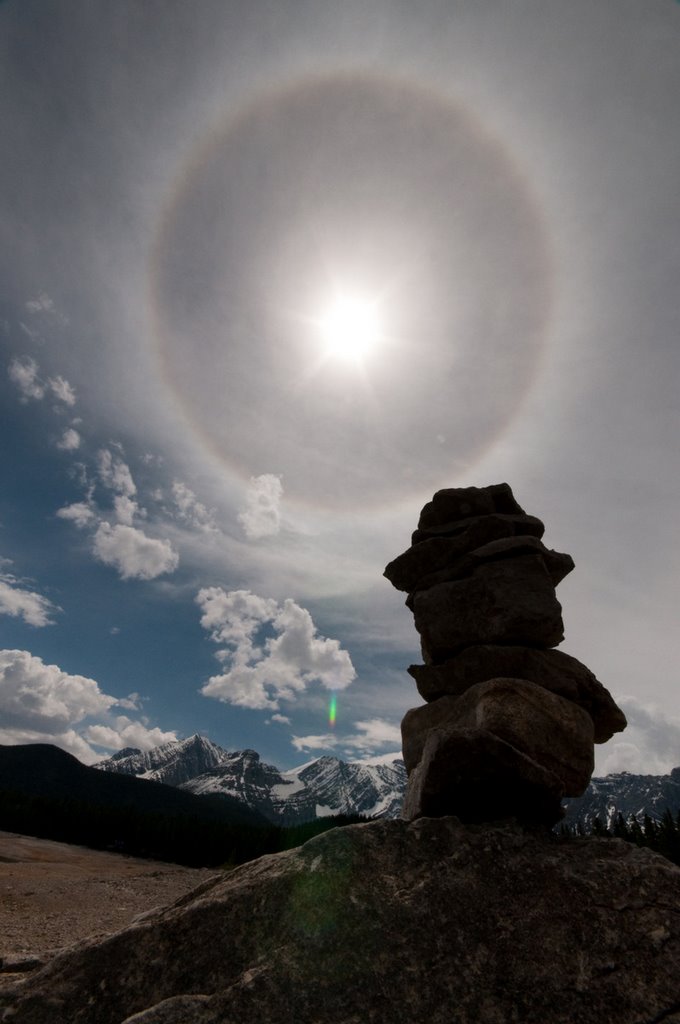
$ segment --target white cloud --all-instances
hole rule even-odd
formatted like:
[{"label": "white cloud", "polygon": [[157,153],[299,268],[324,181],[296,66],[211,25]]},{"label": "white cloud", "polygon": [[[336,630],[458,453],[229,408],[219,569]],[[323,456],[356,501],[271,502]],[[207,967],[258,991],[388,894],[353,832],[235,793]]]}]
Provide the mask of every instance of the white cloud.
[{"label": "white cloud", "polygon": [[65,404],[71,406],[75,405],[76,399],[75,393],[73,388],[67,380],[60,376],[49,379],[48,384],[56,398]]},{"label": "white cloud", "polygon": [[128,745],[146,749],[177,738],[176,733],[149,726],[147,720],[135,721],[124,715],[113,715],[115,708],[136,709],[139,695],[133,693],[122,701],[103,693],[96,681],[86,677],[66,673],[57,666],[45,664],[42,659],[22,650],[0,650],[0,743],[12,745],[23,743],[51,743],[61,747],[87,763],[100,759],[102,755],[93,749],[93,745],[111,751]]},{"label": "white cloud", "polygon": [[206,508],[202,503],[198,501],[193,491],[181,481],[175,480],[172,485],[172,495],[181,519],[186,522],[192,527],[205,532],[213,532],[217,530],[214,518],[214,513]]},{"label": "white cloud", "polygon": [[146,512],[139,507],[136,501],[124,494],[119,494],[114,497],[114,511],[118,522],[122,524],[131,526],[133,522],[135,515],[140,515],[145,518]]},{"label": "white cloud", "polygon": [[276,535],[280,529],[280,504],[283,493],[283,488],[280,477],[273,474],[264,474],[250,479],[250,486],[246,496],[246,508],[239,514],[238,518],[248,538],[255,539]]},{"label": "white cloud", "polygon": [[83,528],[91,524],[96,521],[96,515],[90,504],[86,502],[77,502],[57,510],[56,515],[60,518],[73,522],[77,527]]},{"label": "white cloud", "polygon": [[150,728],[141,721],[134,721],[124,716],[117,716],[113,725],[94,725],[86,728],[83,735],[89,743],[111,750],[117,750],[123,747],[134,747],[144,750],[149,750],[154,747],[177,739],[177,733],[164,731],[157,727]]},{"label": "white cloud", "polygon": [[350,735],[341,736],[331,733],[303,736],[292,736],[291,741],[292,745],[301,752],[330,749],[341,747],[350,756],[356,752],[366,755],[384,747],[401,748],[401,732],[399,727],[382,719],[375,718],[367,720],[354,722],[354,726],[357,732]]},{"label": "white cloud", "polygon": [[313,683],[319,683],[328,689],[341,690],[351,683],[356,674],[349,655],[336,640],[319,636],[309,612],[288,598],[280,605],[272,599],[264,599],[245,590],[226,592],[220,587],[202,589],[195,598],[203,612],[201,623],[215,642],[228,645],[217,652],[217,657],[228,666],[225,671],[210,678],[200,692],[230,704],[259,709],[278,709],[280,700],[291,700]]},{"label": "white cloud", "polygon": [[626,771],[638,774],[667,774],[672,768],[680,766],[680,718],[670,716],[653,704],[646,705],[633,696],[620,698],[617,702],[627,716],[628,726],[623,734],[614,738],[605,745],[596,747],[596,775],[604,775],[616,772]]},{"label": "white cloud", "polygon": [[286,716],[279,713],[274,713],[268,721],[284,724],[290,724],[291,720]]},{"label": "white cloud", "polygon": [[47,665],[41,659],[21,650],[0,650],[0,719],[5,727],[40,731],[46,734],[59,734],[90,716],[100,716],[116,703],[115,698],[104,694],[94,680],[78,675],[67,674],[55,665]]},{"label": "white cloud", "polygon": [[18,387],[24,402],[30,399],[40,400],[44,398],[45,392],[45,386],[38,376],[38,364],[30,356],[23,359],[14,358],[9,365],[8,370],[9,379]]},{"label": "white cloud", "polygon": [[101,482],[108,488],[116,493],[130,497],[134,496],[137,491],[129,468],[123,460],[113,455],[109,449],[103,449],[98,452],[98,471]]},{"label": "white cloud", "polygon": [[10,574],[2,573],[0,577],[0,614],[22,618],[27,624],[37,627],[42,627],[53,624],[52,615],[60,609],[46,598],[19,585],[19,581]]},{"label": "white cloud", "polygon": [[143,531],[125,524],[112,525],[105,521],[100,523],[93,539],[93,552],[100,561],[117,569],[122,579],[140,579],[149,580],[166,573],[173,572],[179,564],[179,558],[169,542],[148,537]]},{"label": "white cloud", "polygon": [[299,751],[303,752],[332,749],[338,746],[339,740],[334,734],[323,734],[311,735],[300,737],[294,735],[291,739],[292,746]]},{"label": "white cloud", "polygon": [[75,451],[80,447],[81,439],[80,434],[73,428],[67,428],[63,433],[61,437],[56,443],[56,447],[63,451]]}]

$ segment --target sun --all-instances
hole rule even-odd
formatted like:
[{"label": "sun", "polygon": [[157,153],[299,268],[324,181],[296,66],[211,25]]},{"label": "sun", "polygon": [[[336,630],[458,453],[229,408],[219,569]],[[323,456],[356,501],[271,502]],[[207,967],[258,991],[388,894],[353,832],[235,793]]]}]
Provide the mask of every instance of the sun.
[{"label": "sun", "polygon": [[355,363],[362,362],[380,343],[383,337],[382,321],[378,302],[359,295],[340,295],[333,299],[317,321],[322,342],[328,355],[346,362]]}]

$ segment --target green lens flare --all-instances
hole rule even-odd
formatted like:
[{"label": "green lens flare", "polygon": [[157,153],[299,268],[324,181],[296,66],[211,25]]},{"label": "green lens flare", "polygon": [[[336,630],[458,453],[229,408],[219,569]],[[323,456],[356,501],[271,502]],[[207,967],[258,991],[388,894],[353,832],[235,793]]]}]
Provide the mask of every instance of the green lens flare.
[{"label": "green lens flare", "polygon": [[329,705],[329,723],[332,729],[334,726],[336,721],[337,703],[337,698],[334,693],[331,697]]}]

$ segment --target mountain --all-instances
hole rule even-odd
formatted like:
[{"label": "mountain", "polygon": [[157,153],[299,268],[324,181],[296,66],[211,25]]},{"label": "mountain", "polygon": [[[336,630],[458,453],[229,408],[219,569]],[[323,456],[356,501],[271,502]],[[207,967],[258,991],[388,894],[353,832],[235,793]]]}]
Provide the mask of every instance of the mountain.
[{"label": "mountain", "polygon": [[676,767],[667,776],[641,775],[625,772],[612,774],[605,777],[593,778],[582,797],[568,801],[564,823],[570,825],[581,823],[587,830],[596,817],[607,827],[611,827],[619,812],[627,819],[633,814],[640,819],[646,814],[656,820],[660,820],[665,810],[670,809],[674,816],[680,811],[680,767]]},{"label": "mountain", "polygon": [[[255,750],[228,752],[205,737],[196,735],[186,740],[168,743],[146,752],[128,748],[95,765],[99,769],[164,782],[194,794],[217,794],[240,801],[275,824],[294,825],[328,815],[343,814],[393,818],[399,816],[406,784],[406,772],[402,759],[394,754],[356,762],[346,762],[331,756],[318,758],[293,769],[283,771],[263,761]],[[665,809],[670,808],[674,815],[680,810],[680,768],[676,768],[668,775],[657,776],[620,773],[592,779],[583,796],[566,802],[565,824],[590,826],[596,816],[609,827],[620,811],[626,818],[632,814],[660,819]]]},{"label": "mountain", "polygon": [[63,949],[43,967],[3,991],[0,1001],[11,1024],[161,1024],[235,1022],[242,1024],[394,1024],[513,1021],[528,1024],[632,1024],[679,1021],[680,871],[665,859],[628,843],[593,837],[572,841],[509,825],[466,825],[450,817],[409,822],[384,819],[330,830],[301,846],[216,875],[173,905],[152,911],[122,932]]},{"label": "mountain", "polygon": [[223,760],[227,752],[205,737],[195,735],[186,740],[169,742],[144,752],[135,748],[124,748],[106,760],[97,763],[92,767],[124,775],[131,775],[176,787],[214,768]]},{"label": "mountain", "polygon": [[146,753],[128,748],[93,767],[104,771],[163,781],[196,795],[217,794],[241,801],[273,823],[280,825],[294,825],[331,815],[358,814],[374,817],[396,817],[400,811],[407,775],[402,760],[395,754],[359,762],[346,762],[334,757],[323,757],[286,771],[262,761],[258,752],[248,749],[229,753],[204,737],[194,736],[186,740],[165,744]]}]

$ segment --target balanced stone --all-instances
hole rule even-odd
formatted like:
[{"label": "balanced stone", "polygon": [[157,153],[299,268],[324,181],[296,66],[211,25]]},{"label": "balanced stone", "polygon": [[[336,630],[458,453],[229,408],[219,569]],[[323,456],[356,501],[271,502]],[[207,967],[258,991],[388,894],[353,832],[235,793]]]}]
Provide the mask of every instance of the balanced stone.
[{"label": "balanced stone", "polygon": [[552,649],[564,639],[561,609],[554,589],[575,566],[571,556],[548,549],[541,541],[544,529],[541,521],[524,513],[506,483],[483,488],[452,488],[438,491],[423,509],[410,548],[389,564],[384,573],[396,588],[407,592],[406,604],[413,613],[425,664],[408,668],[427,704],[407,712],[402,723],[403,755],[409,776],[403,810],[404,817],[454,814],[466,821],[487,821],[511,815],[523,822],[551,825],[562,816],[561,798],[579,796],[586,788],[593,770],[593,745],[625,727],[625,717],[596,677],[577,660]]},{"label": "balanced stone", "polygon": [[553,647],[560,643],[564,636],[560,605],[555,595],[554,587],[540,554],[533,554],[479,565],[471,576],[461,580],[443,583],[415,593],[412,607],[416,628],[421,637],[423,656],[426,663],[438,663],[467,646],[482,644],[516,644],[543,647]]},{"label": "balanced stone", "polygon": [[429,703],[447,695],[459,696],[474,684],[498,677],[510,677],[528,680],[544,687],[557,695],[572,701],[589,712],[594,724],[594,742],[599,744],[608,741],[614,733],[623,731],[627,724],[625,716],[613,699],[610,693],[588,668],[575,658],[559,650],[542,650],[521,646],[500,646],[485,645],[468,647],[450,660],[438,665],[410,665],[408,671],[415,680],[420,695]]},{"label": "balanced stone", "polygon": [[428,733],[421,759],[409,778],[401,816],[407,819],[453,815],[466,822],[496,821],[512,817],[531,825],[551,825],[560,819],[563,787],[556,775],[486,729],[435,728]]},{"label": "balanced stone", "polygon": [[515,500],[510,487],[507,483],[481,488],[472,487],[443,489],[435,493],[432,500],[423,507],[418,524],[420,530],[452,521],[465,519],[476,516],[493,514],[494,512],[524,515],[524,511]]},{"label": "balanced stone", "polygon": [[508,743],[552,773],[561,781],[564,795],[572,797],[581,795],[589,782],[593,767],[593,723],[589,713],[572,702],[551,693],[537,684],[524,680],[500,678],[476,684],[459,697],[446,697],[407,712],[402,722],[402,735],[404,759],[408,771],[412,771],[421,759],[427,735],[433,729],[444,727],[471,730],[477,728],[487,731]]},{"label": "balanced stone", "polygon": [[472,573],[477,566],[487,561],[499,560],[527,553],[540,553],[555,586],[575,567],[571,556],[547,549],[538,538],[531,535],[513,535],[509,524],[498,517],[490,516],[477,521],[475,526],[454,537],[434,537],[414,545],[387,566],[384,574],[397,589],[410,592],[420,589],[426,589],[440,582],[462,578]]}]

